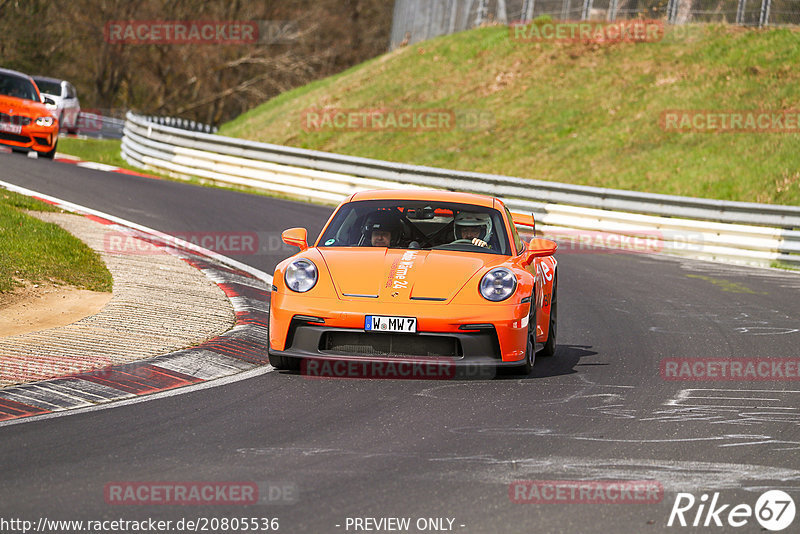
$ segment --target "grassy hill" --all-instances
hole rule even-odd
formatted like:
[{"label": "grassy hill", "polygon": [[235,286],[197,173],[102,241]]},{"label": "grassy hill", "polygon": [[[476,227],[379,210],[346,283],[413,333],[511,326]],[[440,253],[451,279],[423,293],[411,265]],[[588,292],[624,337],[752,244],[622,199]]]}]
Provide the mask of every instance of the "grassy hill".
[{"label": "grassy hill", "polygon": [[[605,187],[723,199],[800,205],[800,133],[711,133],[667,131],[658,124],[664,110],[783,110],[800,107],[800,31],[793,29],[756,30],[725,26],[670,27],[661,41],[648,43],[525,43],[512,40],[506,27],[487,27],[440,38],[396,50],[340,74],[282,94],[222,127],[221,134],[254,140],[409,163]],[[454,128],[432,131],[350,130],[336,127],[310,128],[306,111],[328,108],[355,110],[386,108],[444,110],[457,118]],[[483,124],[477,128],[464,127],[463,117],[479,116]]]}]

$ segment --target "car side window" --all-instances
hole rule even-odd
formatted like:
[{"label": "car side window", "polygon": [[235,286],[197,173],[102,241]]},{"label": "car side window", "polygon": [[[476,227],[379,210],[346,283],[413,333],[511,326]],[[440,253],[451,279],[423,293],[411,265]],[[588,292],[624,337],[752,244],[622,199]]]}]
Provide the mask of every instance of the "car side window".
[{"label": "car side window", "polygon": [[69,83],[67,83],[66,86],[66,96],[71,99],[76,98],[76,92],[73,86]]},{"label": "car side window", "polygon": [[509,209],[506,206],[505,209],[511,227],[512,235],[518,255],[524,251],[526,247],[519,234],[515,224],[514,224],[512,215]]}]

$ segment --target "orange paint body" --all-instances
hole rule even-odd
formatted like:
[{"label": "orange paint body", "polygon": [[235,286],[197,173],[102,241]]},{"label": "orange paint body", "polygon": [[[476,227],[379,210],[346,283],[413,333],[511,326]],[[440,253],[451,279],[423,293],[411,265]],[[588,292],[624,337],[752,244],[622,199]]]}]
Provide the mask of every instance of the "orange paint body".
[{"label": "orange paint body", "polygon": [[[400,191],[357,192],[338,207],[315,243],[305,246],[302,230],[293,229],[284,233],[285,240],[302,248],[299,253],[281,262],[275,270],[270,310],[269,349],[292,357],[293,321],[296,317],[321,319],[321,322],[307,322],[320,328],[364,332],[366,316],[374,315],[417,318],[416,334],[462,334],[494,327],[497,350],[492,356],[498,364],[525,361],[530,318],[535,318],[536,342],[544,342],[548,335],[550,301],[557,265],[554,257],[555,243],[535,238],[528,247],[518,238],[508,211],[498,199],[486,196],[440,191]],[[502,217],[504,235],[508,236],[508,254],[447,250],[379,247],[325,246],[319,242],[339,210],[351,203],[376,200],[427,201],[493,210]],[[484,274],[496,267],[505,267],[516,277],[516,287],[510,296],[499,302],[490,301],[481,294],[479,285]],[[317,266],[318,278],[312,289],[304,293],[295,292],[288,287],[285,278],[286,267],[300,258],[305,258]],[[527,216],[521,224],[532,222],[532,218]],[[304,352],[297,357],[315,357]]]}]

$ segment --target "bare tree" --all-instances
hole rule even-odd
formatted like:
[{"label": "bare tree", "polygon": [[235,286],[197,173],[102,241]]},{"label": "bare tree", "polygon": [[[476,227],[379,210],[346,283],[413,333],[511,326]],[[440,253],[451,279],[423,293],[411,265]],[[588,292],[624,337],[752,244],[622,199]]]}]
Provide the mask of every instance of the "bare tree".
[{"label": "bare tree", "polygon": [[[133,109],[143,112],[170,115],[214,123],[227,120],[282,92],[339,71],[385,51],[390,30],[392,6],[387,0],[343,0],[310,0],[265,0],[259,3],[222,0],[0,0],[0,54],[3,66],[35,74],[45,74],[70,79],[77,87],[84,107]],[[271,21],[292,28],[288,39],[244,44],[127,44],[111,41],[104,33],[107,24],[114,21],[145,21],[151,20]],[[44,20],[48,30],[34,35],[30,29],[42,26]]]}]

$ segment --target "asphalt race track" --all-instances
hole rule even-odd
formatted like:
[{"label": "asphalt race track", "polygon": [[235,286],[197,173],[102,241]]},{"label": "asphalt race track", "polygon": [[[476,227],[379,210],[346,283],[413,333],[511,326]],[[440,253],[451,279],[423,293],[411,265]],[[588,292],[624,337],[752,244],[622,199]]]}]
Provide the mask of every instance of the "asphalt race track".
[{"label": "asphalt race track", "polygon": [[[0,516],[4,518],[108,520],[117,519],[279,518],[279,532],[356,532],[352,518],[410,518],[413,532],[418,518],[447,518],[439,528],[462,532],[762,532],[753,516],[744,527],[666,527],[677,493],[719,495],[719,503],[732,505],[719,517],[724,522],[734,504],[754,505],[764,490],[781,489],[800,502],[800,385],[797,380],[675,381],[662,379],[660,367],[663,358],[800,357],[800,275],[638,254],[559,253],[559,338],[556,358],[538,359],[531,377],[473,381],[314,379],[283,372],[272,372],[236,383],[132,405],[0,427]],[[258,232],[264,247],[258,254],[232,256],[269,273],[290,250],[271,244],[285,227],[304,226],[315,237],[332,209],[266,197],[94,170],[0,153],[0,179],[168,232]],[[296,494],[257,505],[115,505],[106,503],[106,484],[128,482],[250,481],[289,489]],[[517,480],[655,480],[666,490],[659,503],[514,503],[509,496],[509,485]],[[686,514],[687,521],[694,521],[697,505]]]}]

